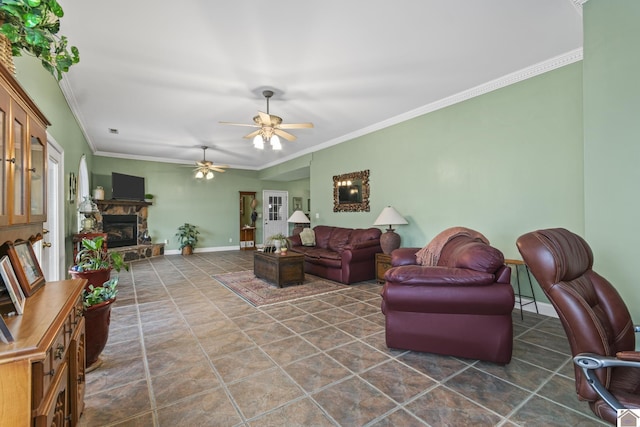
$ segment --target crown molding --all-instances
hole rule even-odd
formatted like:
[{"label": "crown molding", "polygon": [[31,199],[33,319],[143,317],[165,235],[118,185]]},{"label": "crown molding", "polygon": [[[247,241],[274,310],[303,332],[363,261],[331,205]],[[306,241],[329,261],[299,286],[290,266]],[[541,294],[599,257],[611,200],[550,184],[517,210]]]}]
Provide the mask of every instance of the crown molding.
[{"label": "crown molding", "polygon": [[80,129],[92,153],[96,154],[96,148],[90,137],[83,124],[84,123],[83,116],[79,107],[77,103],[77,99],[75,96],[71,87],[67,82],[67,80],[63,78],[59,83],[59,85],[68,105],[71,110],[73,115],[76,120],[76,123]]},{"label": "crown molding", "polygon": [[583,49],[579,48],[557,56],[477,86],[418,108],[380,122],[373,125],[320,144],[302,152],[297,152],[295,157],[320,150],[359,137],[444,108],[528,79],[582,60],[583,56]]}]

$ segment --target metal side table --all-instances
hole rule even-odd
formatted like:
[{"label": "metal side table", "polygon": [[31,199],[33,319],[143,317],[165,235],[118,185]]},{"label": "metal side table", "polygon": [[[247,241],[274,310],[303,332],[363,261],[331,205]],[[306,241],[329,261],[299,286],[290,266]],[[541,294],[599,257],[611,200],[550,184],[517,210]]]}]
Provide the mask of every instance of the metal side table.
[{"label": "metal side table", "polygon": [[[534,304],[536,313],[540,314],[539,312],[531,278],[530,272],[527,265],[521,260],[511,259],[505,259],[505,264],[515,266],[516,278],[517,285],[516,302],[520,308],[521,319],[523,319],[523,307],[530,304]],[[532,300],[524,303],[522,301],[522,297],[523,295],[521,290],[519,268],[520,266],[524,266],[527,274],[531,295]],[[528,297],[527,295],[524,296]]]}]

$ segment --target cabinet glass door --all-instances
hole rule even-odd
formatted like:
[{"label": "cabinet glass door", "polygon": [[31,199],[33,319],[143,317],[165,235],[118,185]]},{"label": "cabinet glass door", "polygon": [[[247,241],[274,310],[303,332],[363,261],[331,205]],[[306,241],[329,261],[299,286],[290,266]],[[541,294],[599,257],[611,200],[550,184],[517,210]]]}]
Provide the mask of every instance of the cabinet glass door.
[{"label": "cabinet glass door", "polygon": [[8,127],[9,108],[8,95],[3,89],[0,93],[0,226],[8,225],[9,221],[7,205],[8,191],[9,165],[7,161],[9,148]]},{"label": "cabinet glass door", "polygon": [[10,159],[13,169],[13,186],[12,184],[13,196],[12,213],[10,222],[14,224],[27,222],[27,211],[26,207],[27,203],[26,184],[26,169],[28,168],[26,148],[26,113],[16,103],[12,103],[13,121],[13,132],[12,139],[13,145],[12,156]]},{"label": "cabinet glass door", "polygon": [[46,137],[44,132],[31,121],[30,124],[30,143],[29,147],[30,151],[29,184],[30,186],[29,197],[29,222],[41,222],[46,221],[46,205],[45,201],[46,183]]}]

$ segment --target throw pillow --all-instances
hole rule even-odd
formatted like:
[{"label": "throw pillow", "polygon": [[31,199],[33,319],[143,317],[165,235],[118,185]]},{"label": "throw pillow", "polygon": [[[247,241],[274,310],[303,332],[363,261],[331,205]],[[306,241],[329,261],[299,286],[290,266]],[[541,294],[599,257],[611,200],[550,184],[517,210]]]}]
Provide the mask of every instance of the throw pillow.
[{"label": "throw pillow", "polygon": [[310,228],[304,228],[300,234],[300,238],[303,246],[315,246],[315,235],[314,231]]}]

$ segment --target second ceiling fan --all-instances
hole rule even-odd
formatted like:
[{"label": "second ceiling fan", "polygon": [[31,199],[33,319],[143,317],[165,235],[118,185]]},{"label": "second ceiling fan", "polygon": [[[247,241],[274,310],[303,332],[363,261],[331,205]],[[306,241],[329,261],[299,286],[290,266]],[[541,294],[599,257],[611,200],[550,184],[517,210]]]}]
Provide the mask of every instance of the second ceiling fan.
[{"label": "second ceiling fan", "polygon": [[256,148],[260,149],[264,149],[264,143],[270,143],[273,149],[278,150],[282,148],[278,136],[290,141],[294,141],[296,136],[283,130],[284,129],[314,128],[312,123],[290,123],[288,124],[282,123],[282,118],[278,116],[269,113],[269,100],[275,93],[270,90],[264,90],[262,93],[267,102],[267,109],[266,113],[259,111],[257,116],[253,117],[254,124],[246,124],[227,122],[219,122],[222,124],[240,126],[254,127],[258,129],[244,136],[244,138],[249,139],[253,138],[253,143]]}]

